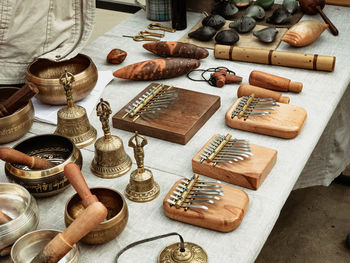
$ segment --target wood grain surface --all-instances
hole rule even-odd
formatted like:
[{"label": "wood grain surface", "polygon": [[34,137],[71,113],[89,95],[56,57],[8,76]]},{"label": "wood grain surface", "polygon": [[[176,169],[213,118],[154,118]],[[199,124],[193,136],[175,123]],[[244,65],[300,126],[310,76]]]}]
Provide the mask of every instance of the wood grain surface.
[{"label": "wood grain surface", "polygon": [[244,191],[230,186],[222,185],[222,189],[224,192],[224,196],[213,204],[204,204],[209,208],[208,210],[191,208],[186,211],[182,208],[176,208],[175,206],[171,206],[167,201],[175,189],[182,179],[179,179],[170,190],[163,200],[163,205],[164,213],[170,218],[179,221],[222,232],[229,232],[237,228],[242,221],[248,207],[249,201],[249,197]]},{"label": "wood grain surface", "polygon": [[348,0],[326,0],[326,4],[336,5],[345,6],[350,6],[350,1]]}]

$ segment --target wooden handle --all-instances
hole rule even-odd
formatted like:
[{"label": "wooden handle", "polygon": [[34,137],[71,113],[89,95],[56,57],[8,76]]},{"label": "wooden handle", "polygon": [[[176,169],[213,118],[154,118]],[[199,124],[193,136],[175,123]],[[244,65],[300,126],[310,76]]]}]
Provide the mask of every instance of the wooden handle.
[{"label": "wooden handle", "polygon": [[255,71],[252,71],[249,77],[249,84],[267,89],[271,90],[284,91],[290,91],[298,93],[301,92],[303,84],[300,82],[293,82],[289,79],[282,77],[263,72],[254,70]]},{"label": "wooden handle", "polygon": [[27,83],[6,100],[4,103],[0,104],[0,117],[8,116],[9,115],[13,113],[28,103],[31,98],[36,95],[39,91],[37,87],[32,83]]},{"label": "wooden handle", "polygon": [[71,249],[75,243],[76,243],[87,234],[96,226],[101,222],[102,222],[107,215],[107,210],[105,206],[100,202],[93,203],[84,210],[79,217],[77,217],[67,229],[62,233],[57,234],[45,247],[30,263],[56,263],[68,253]]},{"label": "wooden handle", "polygon": [[7,223],[13,219],[6,214],[1,211],[0,212],[0,225]]},{"label": "wooden handle", "polygon": [[95,202],[98,202],[98,198],[94,195],[93,196],[80,170],[79,166],[74,163],[68,163],[64,168],[64,173],[79,195],[81,197],[83,206],[86,208],[87,207],[91,204]]},{"label": "wooden handle", "polygon": [[316,8],[319,13],[323,19],[329,26],[329,28],[332,34],[336,36],[339,34],[339,33],[336,27],[335,26],[324,13],[321,9],[320,6],[316,6]]},{"label": "wooden handle", "polygon": [[258,87],[251,85],[246,84],[242,84],[237,91],[237,96],[240,97],[245,96],[249,96],[254,93],[255,97],[260,98],[272,98],[276,100],[277,102],[286,103],[288,104],[290,100],[289,97],[282,96],[282,94],[278,92],[273,91]]},{"label": "wooden handle", "polygon": [[42,170],[50,168],[54,166],[52,163],[45,159],[43,159],[39,157],[34,156],[30,156],[26,154],[16,150],[9,147],[0,147],[0,157],[3,161],[15,164],[19,164],[28,166],[30,169],[37,170]]}]

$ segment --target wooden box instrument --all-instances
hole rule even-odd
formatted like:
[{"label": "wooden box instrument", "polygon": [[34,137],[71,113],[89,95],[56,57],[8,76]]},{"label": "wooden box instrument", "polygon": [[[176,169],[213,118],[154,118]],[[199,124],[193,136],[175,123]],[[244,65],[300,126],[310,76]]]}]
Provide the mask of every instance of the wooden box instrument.
[{"label": "wooden box instrument", "polygon": [[267,99],[255,98],[253,93],[250,97],[245,96],[238,99],[230,108],[225,115],[226,123],[229,127],[252,132],[269,135],[282,138],[294,138],[300,133],[306,118],[307,114],[305,109],[301,107],[293,105],[275,102],[273,99]]},{"label": "wooden box instrument", "polygon": [[277,151],[272,149],[257,145],[251,144],[248,141],[235,139],[229,134],[225,136],[217,134],[212,137],[200,151],[196,154],[192,160],[192,168],[194,172],[223,181],[251,189],[257,190],[273,167],[276,162],[277,156]]},{"label": "wooden box instrument", "polygon": [[163,208],[165,213],[169,218],[183,222],[222,232],[228,232],[233,230],[239,226],[243,218],[249,203],[249,197],[244,191],[229,186],[223,185],[218,182],[202,181],[196,173],[191,179],[184,178],[177,181],[163,200]]},{"label": "wooden box instrument", "polygon": [[203,93],[197,92],[156,83],[152,83],[117,113],[113,117],[113,127],[133,132],[137,131],[141,134],[181,144],[186,144],[214,113],[220,106],[220,97]]}]

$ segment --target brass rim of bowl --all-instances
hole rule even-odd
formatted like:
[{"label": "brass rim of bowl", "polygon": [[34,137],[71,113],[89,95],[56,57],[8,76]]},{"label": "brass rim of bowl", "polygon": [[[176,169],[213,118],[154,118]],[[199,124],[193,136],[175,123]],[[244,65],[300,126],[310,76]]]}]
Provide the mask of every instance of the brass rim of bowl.
[{"label": "brass rim of bowl", "polygon": [[[41,59],[36,59],[38,60],[35,60],[31,63],[29,65],[27,69],[27,73],[32,79],[37,80],[39,81],[43,79],[49,83],[50,84],[57,84],[58,81],[59,83],[59,79],[57,78],[45,78],[39,77],[35,75],[31,72],[31,67]],[[85,58],[88,59],[89,63],[84,70],[76,74],[74,74],[75,80],[83,78],[85,76],[82,76],[85,72],[93,63],[92,59],[88,56],[84,54],[79,53],[76,57],[79,57],[80,56]],[[74,57],[70,59],[74,59],[75,57]],[[27,80],[27,77],[26,78]]]},{"label": "brass rim of bowl", "polygon": [[[127,205],[125,200],[121,193],[118,191],[111,188],[103,187],[93,187],[95,188],[90,188],[90,190],[97,189],[106,189],[114,192],[120,196],[122,200],[122,206],[120,210],[116,215],[109,219],[100,223],[99,225],[104,225],[108,223],[113,220],[122,213],[123,210],[126,206]],[[72,221],[72,223],[75,219],[72,217],[71,216],[69,212],[68,214],[68,206],[71,201],[75,195],[78,195],[78,193],[75,193],[67,202],[65,206],[65,214],[67,215],[68,219]]]},{"label": "brass rim of bowl", "polygon": [[[5,166],[13,176],[20,178],[27,179],[38,179],[48,177],[52,175],[54,175],[60,172],[63,172],[63,169],[65,165],[71,162],[75,162],[77,159],[74,155],[74,149],[79,150],[74,144],[73,142],[66,137],[60,135],[50,134],[42,134],[37,136],[55,136],[64,138],[72,144],[73,151],[72,151],[67,159],[63,162],[58,165],[54,166],[54,167],[43,170],[31,170],[29,171],[25,170],[15,167],[10,163],[6,162]],[[24,140],[13,146],[13,148],[17,147],[20,144],[26,140],[33,138],[34,137],[30,137],[30,138]],[[22,171],[18,174],[14,175],[15,171]],[[25,174],[30,173],[30,177]]]}]

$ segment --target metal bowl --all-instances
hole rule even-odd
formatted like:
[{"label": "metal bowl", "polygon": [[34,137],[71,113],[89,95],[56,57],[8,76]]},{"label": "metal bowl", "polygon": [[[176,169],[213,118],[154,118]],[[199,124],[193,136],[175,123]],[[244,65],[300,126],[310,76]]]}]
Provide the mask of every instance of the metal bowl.
[{"label": "metal bowl", "polygon": [[[17,139],[21,137],[29,131],[33,123],[34,119],[34,110],[31,100],[29,103],[9,116],[1,117],[0,120],[0,144],[8,143]],[[18,90],[18,88],[12,87],[0,87],[0,103],[4,101],[8,98]]]},{"label": "metal bowl", "polygon": [[39,94],[35,95],[37,99],[44,103],[55,105],[59,105],[66,104],[66,97],[64,89],[59,82],[59,78],[64,72],[66,70],[74,75],[75,79],[72,85],[73,95],[74,101],[78,101],[86,97],[94,87],[97,81],[98,77],[97,69],[90,57],[79,53],[76,57],[65,61],[56,62],[45,59],[40,59],[36,60],[29,65],[26,72],[26,81],[34,83],[39,88]]},{"label": "metal bowl", "polygon": [[80,150],[76,147],[72,141],[65,137],[60,135],[47,134],[32,137],[21,142],[12,148],[32,156],[38,156],[49,160],[56,165],[51,168],[43,170],[31,170],[26,166],[7,163],[5,165],[5,172],[9,181],[22,185],[33,195],[39,197],[51,196],[63,191],[70,185],[69,180],[64,175],[64,167],[67,163],[72,162],[76,163],[81,169],[82,165],[82,156]]},{"label": "metal bowl", "polygon": [[12,219],[12,220],[4,224],[0,225],[0,250],[13,244],[20,237],[28,232],[32,231],[36,229],[39,222],[38,208],[35,200],[26,189],[21,186],[16,184],[4,183],[0,183],[0,211],[1,211]]},{"label": "metal bowl", "polygon": [[[92,194],[96,195],[100,202],[104,204],[108,210],[108,214],[106,220],[101,223],[86,235],[81,241],[88,244],[101,244],[109,241],[115,238],[122,232],[126,225],[128,220],[128,210],[126,202],[122,195],[119,192],[109,188],[92,188],[91,190]],[[67,227],[71,224],[74,220],[84,209],[80,198],[78,194],[75,194],[67,203],[65,209],[65,223]]]},{"label": "metal bowl", "polygon": [[[11,250],[11,258],[12,262],[17,263],[27,263],[31,261],[46,245],[49,241],[55,237],[61,231],[53,230],[38,230],[29,233],[23,236],[15,242]],[[63,263],[65,262],[69,263],[74,263],[79,262],[80,256],[79,249],[76,243],[71,250],[58,262]]]}]

